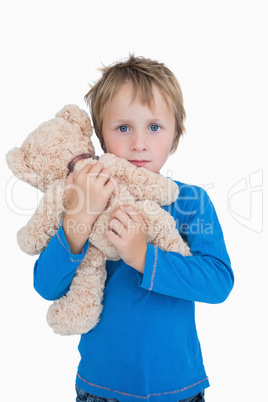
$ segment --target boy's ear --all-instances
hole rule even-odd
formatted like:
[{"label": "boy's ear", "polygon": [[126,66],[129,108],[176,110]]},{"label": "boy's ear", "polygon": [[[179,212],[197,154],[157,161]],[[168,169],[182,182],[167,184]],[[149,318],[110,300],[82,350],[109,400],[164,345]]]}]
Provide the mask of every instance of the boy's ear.
[{"label": "boy's ear", "polygon": [[16,147],[12,149],[6,154],[6,159],[8,166],[16,177],[17,177],[23,181],[37,188],[39,188],[40,183],[40,179],[38,175],[30,168],[29,168],[25,162],[24,154],[20,148]]}]

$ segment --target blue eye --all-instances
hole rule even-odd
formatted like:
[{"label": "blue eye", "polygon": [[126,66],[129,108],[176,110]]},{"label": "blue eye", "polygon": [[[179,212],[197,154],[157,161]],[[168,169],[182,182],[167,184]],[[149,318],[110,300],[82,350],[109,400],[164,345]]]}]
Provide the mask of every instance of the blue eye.
[{"label": "blue eye", "polygon": [[125,125],[123,125],[118,128],[120,132],[127,132],[129,130],[127,126]]},{"label": "blue eye", "polygon": [[151,131],[156,132],[161,128],[157,125],[155,123],[154,125],[153,123],[150,127]]}]

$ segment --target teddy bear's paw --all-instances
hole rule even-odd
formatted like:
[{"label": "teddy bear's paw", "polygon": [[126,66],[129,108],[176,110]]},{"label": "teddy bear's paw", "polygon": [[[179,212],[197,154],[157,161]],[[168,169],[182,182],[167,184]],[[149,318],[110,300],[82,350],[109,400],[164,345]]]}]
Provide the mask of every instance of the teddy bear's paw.
[{"label": "teddy bear's paw", "polygon": [[25,226],[20,229],[17,233],[17,241],[19,246],[22,251],[30,255],[36,255],[41,253],[44,249],[48,243],[51,237],[50,238],[47,234],[43,233],[43,235],[38,235],[33,231],[28,230],[28,226]]},{"label": "teddy bear's paw", "polygon": [[99,294],[96,294],[94,298],[93,296],[84,297],[77,301],[77,297],[72,296],[68,294],[57,300],[49,307],[47,315],[47,321],[50,327],[51,326],[56,334],[69,335],[81,334],[86,333],[97,325],[102,309],[101,299]]},{"label": "teddy bear's paw", "polygon": [[163,241],[159,240],[162,244],[163,249],[170,251],[178,252],[179,253],[184,256],[191,256],[190,247],[189,249],[188,243],[184,242],[182,238],[179,234],[177,231],[177,235],[175,234],[168,234]]}]

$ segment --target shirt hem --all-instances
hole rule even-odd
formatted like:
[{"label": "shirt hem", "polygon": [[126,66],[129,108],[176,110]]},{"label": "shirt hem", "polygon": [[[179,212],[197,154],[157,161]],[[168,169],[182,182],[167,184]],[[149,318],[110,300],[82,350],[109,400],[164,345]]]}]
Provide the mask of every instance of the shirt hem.
[{"label": "shirt hem", "polygon": [[196,382],[192,384],[177,390],[157,393],[151,393],[145,396],[133,394],[103,386],[91,383],[82,378],[78,372],[76,382],[79,387],[88,393],[92,393],[98,396],[114,398],[118,399],[119,397],[120,402],[135,400],[152,401],[159,401],[159,397],[161,397],[161,401],[174,401],[180,399],[184,399],[190,397],[203,391],[204,389],[209,387],[209,381],[207,377]]}]

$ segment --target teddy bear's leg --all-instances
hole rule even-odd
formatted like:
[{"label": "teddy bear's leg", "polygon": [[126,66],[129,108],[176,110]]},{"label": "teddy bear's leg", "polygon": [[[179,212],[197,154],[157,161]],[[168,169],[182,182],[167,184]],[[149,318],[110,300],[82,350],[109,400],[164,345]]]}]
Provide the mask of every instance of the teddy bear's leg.
[{"label": "teddy bear's leg", "polygon": [[69,335],[86,333],[90,330],[98,323],[102,309],[102,303],[103,293],[106,277],[105,261],[104,254],[92,245],[90,245],[85,257],[79,266],[70,286],[70,290],[63,296],[52,304],[49,308],[47,315],[48,324],[53,328],[54,332],[63,335]]},{"label": "teddy bear's leg", "polygon": [[49,188],[42,198],[37,209],[26,225],[18,231],[17,236],[18,243],[21,249],[26,253],[32,255],[39,254],[47,245],[49,241],[57,231],[65,214],[68,201],[64,193],[65,184],[65,180],[58,180],[54,185]]},{"label": "teddy bear's leg", "polygon": [[168,212],[163,209],[157,204],[152,201],[140,201],[135,204],[136,208],[141,215],[147,226],[147,237],[148,243],[155,245],[159,247],[165,251],[173,251],[178,252],[184,256],[190,256],[191,254],[188,244],[184,242],[177,229],[176,224],[174,219]]}]

